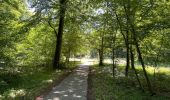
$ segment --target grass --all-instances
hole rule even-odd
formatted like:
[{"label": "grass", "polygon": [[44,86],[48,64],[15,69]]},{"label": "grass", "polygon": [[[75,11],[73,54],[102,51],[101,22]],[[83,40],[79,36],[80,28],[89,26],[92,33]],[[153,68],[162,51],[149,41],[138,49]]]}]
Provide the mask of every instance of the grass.
[{"label": "grass", "polygon": [[[170,98],[164,95],[166,95],[170,95],[170,93],[168,94],[167,93],[168,90],[170,92],[169,87],[170,87],[169,82],[170,84],[170,79],[168,75],[169,75],[169,70],[163,69],[165,68],[160,69],[160,74],[163,73],[167,76],[165,77],[161,77],[161,79],[157,78],[156,82],[157,82],[154,88],[154,92],[155,91],[159,94],[152,96],[151,97],[148,91],[142,92],[137,84],[133,71],[128,72],[130,73],[130,74],[129,78],[125,78],[124,76],[120,76],[115,78],[112,77],[111,70],[111,65],[101,66],[100,67],[96,65],[89,68],[91,69],[92,89],[93,93],[95,96],[96,100],[170,100]],[[138,67],[140,78],[146,90],[146,84],[144,78],[143,78],[141,69]],[[153,72],[152,74],[153,68],[147,68],[147,69],[149,72],[149,76],[153,83]],[[119,66],[119,68],[118,70],[123,72],[124,68],[123,66]],[[160,89],[166,90],[166,93],[163,91]],[[163,80],[165,81],[162,81]],[[161,83],[162,82],[164,83]],[[158,84],[159,83],[161,84]],[[163,84],[165,85],[162,85]]]},{"label": "grass", "polygon": [[[159,67],[156,69],[153,67],[150,66],[146,67],[146,69],[148,73],[148,75],[153,85],[154,92],[155,91],[158,93],[163,94],[170,95],[170,83],[169,85],[170,81],[170,68],[166,67]],[[141,74],[143,74],[141,67],[142,66],[137,66],[137,67],[139,74],[143,75]],[[154,73],[155,71],[155,75],[154,77]]]},{"label": "grass", "polygon": [[1,73],[0,76],[0,100],[22,100],[20,99],[29,100],[34,100],[36,96],[40,95],[41,91],[42,91],[56,80],[65,75],[69,73],[75,68],[78,63],[71,63],[67,68],[60,70],[58,70],[54,71],[45,69],[40,67],[34,68],[22,68],[24,69],[20,72],[12,72],[4,74]]}]

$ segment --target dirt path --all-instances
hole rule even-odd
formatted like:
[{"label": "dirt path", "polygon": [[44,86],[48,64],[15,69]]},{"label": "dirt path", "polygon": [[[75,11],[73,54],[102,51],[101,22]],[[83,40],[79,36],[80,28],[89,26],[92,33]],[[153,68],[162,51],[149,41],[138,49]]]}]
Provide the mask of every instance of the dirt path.
[{"label": "dirt path", "polygon": [[43,97],[43,100],[87,100],[87,82],[89,67],[88,65],[80,65],[74,72],[61,82],[58,86],[54,87],[52,91],[50,93]]}]

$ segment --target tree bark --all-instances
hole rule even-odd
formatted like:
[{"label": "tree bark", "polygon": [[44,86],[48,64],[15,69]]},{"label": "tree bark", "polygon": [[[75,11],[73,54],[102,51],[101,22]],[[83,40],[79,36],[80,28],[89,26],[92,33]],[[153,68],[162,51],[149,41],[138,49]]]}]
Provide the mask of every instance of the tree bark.
[{"label": "tree bark", "polygon": [[125,72],[125,76],[128,76],[128,72],[130,64],[129,57],[129,38],[128,34],[129,30],[128,32],[128,28],[127,26],[126,33],[125,35],[123,32],[123,30],[118,16],[115,10],[115,14],[116,16],[117,22],[119,25],[120,31],[123,37],[126,47],[126,52],[127,50],[126,55],[126,65]]},{"label": "tree bark", "polygon": [[101,46],[99,50],[99,66],[103,66],[104,65],[103,62],[103,55],[104,43],[103,37],[102,35]]},{"label": "tree bark", "polygon": [[116,65],[115,62],[115,50],[113,46],[112,51],[112,57],[113,67],[112,70],[113,76],[114,78],[116,73],[115,72]]},{"label": "tree bark", "polygon": [[139,60],[142,66],[142,67],[144,74],[148,87],[149,90],[151,94],[155,94],[154,93],[152,89],[152,86],[146,71],[145,66],[142,55],[138,42],[136,33],[133,22],[131,22],[131,20],[129,16],[130,16],[130,1],[128,1],[128,4],[127,9],[125,5],[124,6],[125,13],[126,15],[127,21],[130,26],[131,27],[129,27],[132,33],[132,36],[134,37],[132,37],[134,41],[135,46],[137,51]]},{"label": "tree bark", "polygon": [[54,69],[59,68],[60,68],[60,58],[61,54],[62,42],[63,31],[64,25],[64,20],[66,8],[66,0],[60,0],[60,14],[59,25],[57,39],[56,47],[53,63],[53,67]]},{"label": "tree bark", "polygon": [[[137,51],[139,60],[142,66],[143,71],[144,73],[144,77],[145,75],[146,80],[149,90],[151,93],[151,94],[155,94],[154,93],[152,89],[151,83],[148,76],[146,71],[144,62],[142,56],[142,54],[140,50],[139,45],[137,41],[136,37],[137,36],[133,36],[135,44]],[[134,33],[132,34],[134,35]]]},{"label": "tree bark", "polygon": [[127,78],[128,74],[128,73],[130,65],[129,52],[129,38],[128,29],[126,32],[126,42],[125,40],[126,44],[125,42],[126,46],[126,62],[125,75]]},{"label": "tree bark", "polygon": [[130,54],[131,58],[130,56],[131,60],[131,66],[135,73],[136,78],[140,87],[143,92],[144,92],[144,90],[139,78],[138,73],[135,67],[134,62],[134,55],[132,47],[132,45],[131,43],[130,50]]},{"label": "tree bark", "polygon": [[113,42],[112,47],[112,56],[113,68],[112,69],[113,77],[115,77],[115,73],[116,75],[115,70],[116,66],[115,59],[115,46],[116,42],[115,44],[116,40],[116,34],[114,34],[114,36],[112,38],[112,44]]},{"label": "tree bark", "polygon": [[99,51],[99,66],[103,66],[103,52],[100,48]]}]

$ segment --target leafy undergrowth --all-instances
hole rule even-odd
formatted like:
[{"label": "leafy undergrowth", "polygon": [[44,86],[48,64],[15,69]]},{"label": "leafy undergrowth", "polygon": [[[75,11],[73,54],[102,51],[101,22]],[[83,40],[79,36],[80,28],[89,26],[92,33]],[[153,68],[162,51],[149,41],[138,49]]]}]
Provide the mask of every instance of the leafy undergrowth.
[{"label": "leafy undergrowth", "polygon": [[[155,93],[156,92],[158,94],[170,96],[170,83],[169,85],[170,81],[170,68],[168,67],[161,67],[161,66],[156,68],[156,70],[154,67],[148,66],[147,65],[146,69],[150,80],[152,84],[152,87]],[[142,67],[140,66],[136,66],[136,68],[138,72],[139,78],[140,76],[141,81],[145,88],[146,86],[147,88],[145,80],[143,73]],[[133,80],[136,80],[135,76],[134,71],[130,70],[129,77],[130,75],[131,81],[132,81],[136,83],[137,85],[137,82]],[[120,65],[119,70],[123,69],[122,70],[125,68],[122,66],[121,67]]]},{"label": "leafy undergrowth", "polygon": [[33,68],[22,68],[22,71],[12,72],[8,72],[10,71],[3,73],[1,71],[0,76],[0,100],[29,100],[34,100],[35,97],[40,94],[40,92],[51,84],[56,80],[65,75],[69,73],[75,68],[78,63],[72,63],[69,67],[59,70],[54,71],[45,69],[41,67]]},{"label": "leafy undergrowth", "polygon": [[[96,100],[170,100],[170,98],[162,95],[158,95],[151,96],[148,91],[142,92],[139,88],[136,81],[135,81],[134,77],[128,78],[126,78],[122,75],[119,76],[115,78],[113,78],[110,70],[108,69],[111,69],[111,66],[101,66],[103,67],[96,66],[92,66],[91,69],[91,73],[92,83],[91,83],[93,87],[92,88],[93,93],[95,96]],[[142,83],[144,83],[143,80]],[[145,85],[144,86],[145,88]]]}]

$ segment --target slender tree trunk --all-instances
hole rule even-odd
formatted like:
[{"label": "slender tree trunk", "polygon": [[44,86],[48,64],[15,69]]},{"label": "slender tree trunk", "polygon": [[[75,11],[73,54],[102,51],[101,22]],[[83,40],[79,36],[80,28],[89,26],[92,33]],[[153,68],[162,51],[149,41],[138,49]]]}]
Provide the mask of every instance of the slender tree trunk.
[{"label": "slender tree trunk", "polygon": [[126,32],[126,36],[123,32],[122,25],[121,24],[118,16],[116,12],[115,10],[115,12],[117,21],[119,25],[120,31],[123,37],[126,47],[126,52],[127,50],[126,57],[126,65],[125,72],[125,76],[128,76],[128,70],[130,65],[129,56],[129,41],[128,32],[129,32],[127,28]]},{"label": "slender tree trunk", "polygon": [[128,29],[126,32],[126,44],[125,42],[126,46],[126,65],[125,72],[125,76],[128,76],[128,73],[130,65],[129,52],[129,38]]},{"label": "slender tree trunk", "polygon": [[142,54],[140,50],[138,42],[136,38],[135,30],[134,29],[132,25],[132,29],[133,37],[134,41],[138,55],[139,60],[142,66],[142,67],[144,74],[144,75],[146,79],[147,84],[150,92],[152,93],[150,94],[154,94],[154,93],[152,89],[152,86],[146,71],[145,66],[143,59]]},{"label": "slender tree trunk", "polygon": [[103,64],[103,48],[104,50],[103,46],[104,48],[104,44],[103,41],[104,43],[103,37],[102,35],[101,48],[99,50],[99,65],[102,66]]},{"label": "slender tree trunk", "polygon": [[116,65],[115,62],[115,50],[113,46],[112,51],[112,56],[113,66],[112,70],[113,76],[114,78],[116,73],[115,72]]},{"label": "slender tree trunk", "polygon": [[112,49],[112,55],[113,67],[112,69],[113,77],[115,77],[115,73],[116,75],[115,70],[116,66],[115,59],[115,50],[116,42],[115,44],[116,40],[116,35],[115,33],[112,39],[112,44],[113,42]]},{"label": "slender tree trunk", "polygon": [[130,52],[131,58],[130,56],[131,60],[131,66],[135,73],[136,77],[137,80],[140,87],[143,92],[144,92],[144,90],[139,78],[138,73],[135,67],[134,62],[134,56],[132,48],[132,44],[130,47]]},{"label": "slender tree trunk", "polygon": [[142,55],[138,42],[137,38],[136,33],[133,22],[131,22],[131,20],[129,16],[130,16],[130,1],[128,0],[128,4],[127,8],[124,4],[124,7],[126,15],[127,21],[130,26],[130,30],[131,30],[134,42],[134,44],[135,44],[138,55],[139,60],[142,66],[142,67],[144,74],[148,87],[149,90],[151,94],[155,94],[154,93],[152,89],[152,86],[146,71],[145,66]]},{"label": "slender tree trunk", "polygon": [[54,69],[59,68],[60,60],[61,53],[62,43],[63,30],[64,26],[64,20],[66,8],[66,0],[60,0],[60,14],[59,25],[57,39],[56,47],[54,59],[53,63],[53,67]]},{"label": "slender tree trunk", "polygon": [[142,56],[139,46],[138,42],[137,41],[135,35],[134,37],[135,43],[138,54],[138,57],[141,63],[143,70],[147,83],[149,90],[153,95],[153,91],[152,88],[151,83],[148,76],[146,71],[144,62]]},{"label": "slender tree trunk", "polygon": [[143,71],[144,73],[144,77],[145,75],[146,80],[149,90],[151,93],[151,94],[155,94],[154,93],[152,89],[152,86],[146,71],[145,66],[143,59],[142,54],[140,50],[138,42],[136,37],[136,33],[133,25],[131,23],[131,25],[133,36],[134,41],[138,55],[139,60],[142,66]]},{"label": "slender tree trunk", "polygon": [[99,50],[99,66],[102,66],[103,64],[103,54],[102,50]]}]

